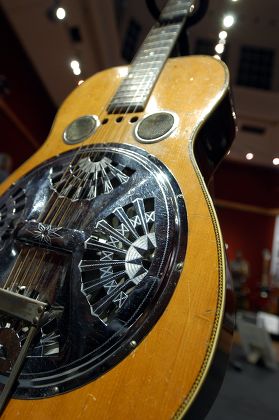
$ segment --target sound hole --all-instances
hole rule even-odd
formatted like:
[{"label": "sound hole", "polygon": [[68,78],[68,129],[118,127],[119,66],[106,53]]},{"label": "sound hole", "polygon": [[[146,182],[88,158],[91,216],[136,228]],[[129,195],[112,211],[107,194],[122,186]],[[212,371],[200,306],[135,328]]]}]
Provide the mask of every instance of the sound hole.
[{"label": "sound hole", "polygon": [[135,129],[135,135],[138,141],[146,143],[150,143],[158,141],[163,139],[169,136],[173,130],[177,127],[177,122],[178,118],[175,114],[168,112],[159,112],[150,115],[146,117],[138,123]]},{"label": "sound hole", "polygon": [[69,125],[64,131],[63,136],[64,141],[68,144],[76,144],[84,140],[89,137],[94,133],[96,129],[99,124],[99,121],[97,117],[92,115],[86,115],[88,116],[83,116],[75,120],[71,123]]}]

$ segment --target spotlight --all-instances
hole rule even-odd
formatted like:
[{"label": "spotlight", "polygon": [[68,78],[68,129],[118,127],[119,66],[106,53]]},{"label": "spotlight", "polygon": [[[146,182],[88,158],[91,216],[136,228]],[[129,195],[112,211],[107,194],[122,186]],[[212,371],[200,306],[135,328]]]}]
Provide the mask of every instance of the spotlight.
[{"label": "spotlight", "polygon": [[231,15],[226,15],[223,20],[223,24],[225,28],[229,28],[234,24],[235,20],[233,16]]},{"label": "spotlight", "polygon": [[76,60],[72,60],[70,63],[70,65],[73,70],[77,68],[80,68],[80,64],[79,61]]},{"label": "spotlight", "polygon": [[221,31],[219,34],[219,39],[221,40],[225,40],[227,37],[227,32],[225,31]]},{"label": "spotlight", "polygon": [[215,49],[216,53],[221,54],[223,53],[224,49],[224,45],[220,43],[218,43],[215,47]]},{"label": "spotlight", "polygon": [[46,11],[46,14],[49,20],[56,22],[58,21],[56,20],[64,20],[66,16],[66,9],[60,6],[60,1],[58,0],[53,0],[51,5],[50,5]]},{"label": "spotlight", "polygon": [[254,156],[253,153],[247,153],[246,156],[247,161],[248,160],[252,160]]},{"label": "spotlight", "polygon": [[81,73],[81,69],[78,67],[74,68],[73,71],[74,75],[80,75]]},{"label": "spotlight", "polygon": [[60,7],[56,9],[56,15],[57,19],[62,20],[66,17],[66,10],[62,7]]}]

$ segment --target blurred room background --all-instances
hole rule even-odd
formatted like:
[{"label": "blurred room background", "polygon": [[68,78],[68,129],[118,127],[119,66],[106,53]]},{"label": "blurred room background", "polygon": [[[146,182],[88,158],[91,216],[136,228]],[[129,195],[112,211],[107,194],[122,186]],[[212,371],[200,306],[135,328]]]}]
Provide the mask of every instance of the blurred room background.
[{"label": "blurred room background", "polygon": [[[190,53],[213,55],[225,61],[230,71],[232,93],[234,101],[238,127],[237,137],[229,153],[218,169],[210,188],[219,218],[235,285],[237,311],[252,315],[254,325],[258,325],[257,314],[262,313],[275,316],[270,318],[263,316],[261,323],[275,341],[275,352],[279,331],[279,217],[279,44],[279,0],[210,0],[207,13],[203,20],[189,30]],[[0,107],[1,140],[0,147],[0,181],[36,151],[46,138],[57,110],[64,99],[75,87],[96,72],[112,66],[124,65],[130,62],[153,22],[144,1],[129,0],[0,0],[0,28],[1,50],[0,85],[1,90]],[[261,418],[260,408],[254,405],[251,410],[225,417],[213,409],[209,419],[252,418]],[[266,419],[279,418],[278,403],[272,397],[272,402],[265,407]],[[267,386],[266,392],[270,400],[279,376],[272,380],[266,380]],[[233,405],[230,388],[224,388],[223,402]],[[244,369],[238,362],[245,353],[235,355],[233,362],[235,368]],[[237,383],[243,374],[233,370],[230,378]],[[256,387],[256,381],[263,381],[256,376],[252,381]],[[243,392],[250,385],[243,381]],[[236,337],[236,344],[240,341],[239,333]],[[165,1],[158,1],[159,6]]]}]

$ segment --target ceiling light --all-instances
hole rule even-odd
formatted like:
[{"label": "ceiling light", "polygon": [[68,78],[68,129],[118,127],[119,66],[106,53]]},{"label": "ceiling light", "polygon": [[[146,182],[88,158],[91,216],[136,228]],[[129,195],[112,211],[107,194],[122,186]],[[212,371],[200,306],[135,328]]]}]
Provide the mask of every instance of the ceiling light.
[{"label": "ceiling light", "polygon": [[75,67],[74,69],[73,67],[73,71],[74,75],[80,75],[81,73],[81,69],[79,67]]},{"label": "ceiling light", "polygon": [[80,85],[85,81],[83,80],[79,80],[78,83],[78,85]]},{"label": "ceiling light", "polygon": [[220,43],[219,43],[215,46],[215,50],[218,54],[222,54],[224,50],[224,45]]},{"label": "ceiling light", "polygon": [[227,38],[227,32],[225,31],[221,31],[219,34],[219,39],[224,40]]},{"label": "ceiling light", "polygon": [[59,20],[63,20],[66,16],[66,10],[62,7],[58,7],[60,8],[57,8],[56,12],[56,16]]},{"label": "ceiling light", "polygon": [[225,28],[229,28],[233,25],[235,20],[233,16],[231,15],[226,15],[223,20],[223,24]]},{"label": "ceiling light", "polygon": [[279,165],[279,158],[274,158],[273,161],[274,166],[275,165]]},{"label": "ceiling light", "polygon": [[80,63],[76,60],[72,60],[70,63],[70,65],[73,70],[75,69],[79,69],[80,67]]},{"label": "ceiling light", "polygon": [[215,58],[220,60],[220,56],[217,54],[215,54],[214,57]]},{"label": "ceiling light", "polygon": [[249,160],[253,159],[254,156],[253,153],[247,153],[246,155],[246,159]]}]

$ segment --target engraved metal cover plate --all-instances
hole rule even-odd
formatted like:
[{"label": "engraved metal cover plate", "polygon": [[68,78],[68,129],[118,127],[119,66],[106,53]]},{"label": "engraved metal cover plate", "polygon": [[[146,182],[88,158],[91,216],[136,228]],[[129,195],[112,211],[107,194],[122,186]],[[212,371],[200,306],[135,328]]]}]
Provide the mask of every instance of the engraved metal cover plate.
[{"label": "engraved metal cover plate", "polygon": [[[179,186],[169,171],[159,160],[139,148],[111,143],[105,145],[101,144],[70,151],[52,159],[37,167],[11,187],[0,199],[0,266],[1,272],[0,287],[48,304],[40,329],[26,360],[14,396],[24,398],[33,398],[50,396],[73,389],[97,378],[113,367],[134,349],[155,324],[169,302],[178,280],[186,249],[187,235],[187,221],[185,205]],[[12,366],[28,334],[28,325],[22,320],[3,313],[0,317],[0,340],[2,355],[0,359],[0,388],[4,384]]]}]

